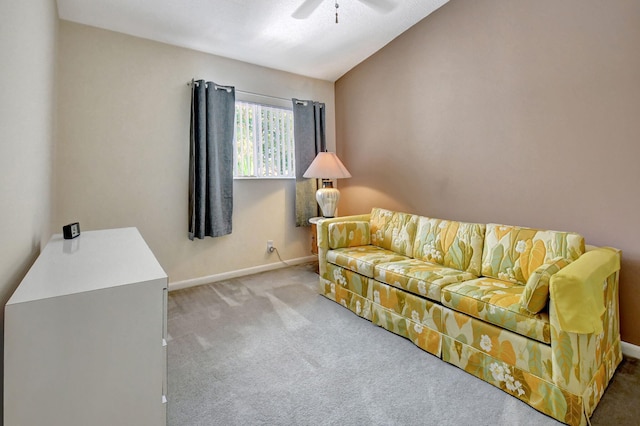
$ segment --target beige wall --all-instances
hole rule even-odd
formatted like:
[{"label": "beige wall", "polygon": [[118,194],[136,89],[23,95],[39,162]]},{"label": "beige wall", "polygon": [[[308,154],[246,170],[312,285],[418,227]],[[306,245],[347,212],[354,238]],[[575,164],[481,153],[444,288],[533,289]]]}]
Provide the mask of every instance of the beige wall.
[{"label": "beige wall", "polygon": [[497,0],[475,1],[452,0],[336,82],[336,135],[339,155],[354,177],[341,182],[341,214],[363,213],[375,205],[437,217],[479,222],[493,222],[580,232],[590,244],[615,246],[623,250],[620,297],[623,341],[640,345],[640,162],[640,2],[635,0],[597,1],[567,0],[563,1]]},{"label": "beige wall", "polygon": [[45,0],[27,2],[0,2],[0,54],[2,58],[0,69],[0,215],[0,298],[3,306],[39,252],[41,243],[49,238],[48,229],[51,200],[51,170],[54,126],[55,78],[55,59],[57,28],[57,14],[53,2]]},{"label": "beige wall", "polygon": [[61,20],[59,62],[58,143],[55,167],[57,182],[54,195],[55,205],[52,227],[57,230],[66,223],[79,221],[83,230],[133,226],[138,228],[169,276],[170,283],[230,272],[278,262],[276,254],[266,254],[266,241],[271,238],[285,260],[309,256],[310,228],[295,228],[294,209],[295,182],[291,180],[237,180],[234,184],[233,234],[227,236],[196,241],[188,241],[188,175],[190,100],[190,89],[186,84],[192,77],[233,85],[240,90],[287,98],[315,99],[326,103],[328,146],[335,147],[334,92],[333,83],[303,77]]},{"label": "beige wall", "polygon": [[[3,307],[39,253],[41,244],[49,238],[48,226],[51,209],[51,170],[54,128],[55,76],[55,57],[58,20],[54,2],[50,0],[32,0],[28,1],[0,1],[0,112],[0,302]],[[2,313],[0,323],[0,360],[3,353],[3,339],[2,334],[4,317]]]}]

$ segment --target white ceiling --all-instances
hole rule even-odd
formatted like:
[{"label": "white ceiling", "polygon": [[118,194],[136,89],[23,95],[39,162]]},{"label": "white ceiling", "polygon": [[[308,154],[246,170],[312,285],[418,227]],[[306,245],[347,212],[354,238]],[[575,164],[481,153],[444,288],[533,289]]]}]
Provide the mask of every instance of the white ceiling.
[{"label": "white ceiling", "polygon": [[[322,0],[317,8],[307,19],[296,19],[291,16],[305,0],[57,0],[59,17],[71,21],[226,57],[324,80],[334,81],[399,35],[449,0],[339,0],[339,24],[335,23],[335,0]],[[393,8],[370,7],[370,4],[385,4]]]}]

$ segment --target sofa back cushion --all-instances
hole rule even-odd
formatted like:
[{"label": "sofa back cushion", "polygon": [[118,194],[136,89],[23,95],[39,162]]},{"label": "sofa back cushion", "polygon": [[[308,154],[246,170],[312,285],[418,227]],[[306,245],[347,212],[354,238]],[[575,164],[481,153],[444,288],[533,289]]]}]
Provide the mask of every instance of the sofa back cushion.
[{"label": "sofa back cushion", "polygon": [[371,244],[397,253],[406,256],[412,256],[413,252],[413,244],[415,236],[417,220],[417,216],[405,213],[391,211],[379,208],[373,208],[372,211],[370,221]]},{"label": "sofa back cushion", "polygon": [[477,276],[480,276],[482,255],[486,224],[480,224],[419,217],[414,245],[413,257],[418,259],[469,272]]},{"label": "sofa back cushion", "polygon": [[482,275],[525,285],[531,274],[540,266],[551,262],[558,257],[573,261],[585,252],[584,238],[579,234],[568,232],[548,231],[522,227],[496,224],[487,224],[482,263]]}]

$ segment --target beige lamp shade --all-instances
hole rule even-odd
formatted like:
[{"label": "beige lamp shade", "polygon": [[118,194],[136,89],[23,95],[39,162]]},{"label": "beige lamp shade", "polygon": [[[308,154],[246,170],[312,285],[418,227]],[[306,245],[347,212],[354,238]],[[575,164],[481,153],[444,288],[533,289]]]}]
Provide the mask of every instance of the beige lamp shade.
[{"label": "beige lamp shade", "polygon": [[306,178],[316,178],[323,179],[323,186],[316,193],[316,199],[321,208],[324,217],[334,217],[340,194],[338,190],[334,188],[330,179],[349,178],[352,176],[334,152],[320,152],[312,162],[303,175]]},{"label": "beige lamp shade", "polygon": [[304,178],[313,178],[330,179],[349,178],[352,176],[334,152],[320,152],[313,161],[303,175]]}]

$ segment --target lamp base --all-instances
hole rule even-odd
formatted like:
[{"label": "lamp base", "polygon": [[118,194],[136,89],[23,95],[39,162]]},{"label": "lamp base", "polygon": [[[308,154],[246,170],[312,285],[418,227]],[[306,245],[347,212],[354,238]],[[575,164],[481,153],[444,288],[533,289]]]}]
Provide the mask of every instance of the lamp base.
[{"label": "lamp base", "polygon": [[335,217],[335,213],[339,199],[340,195],[339,191],[331,186],[332,187],[324,187],[317,190],[316,195],[316,199],[321,208],[323,217],[327,218],[331,218]]}]

